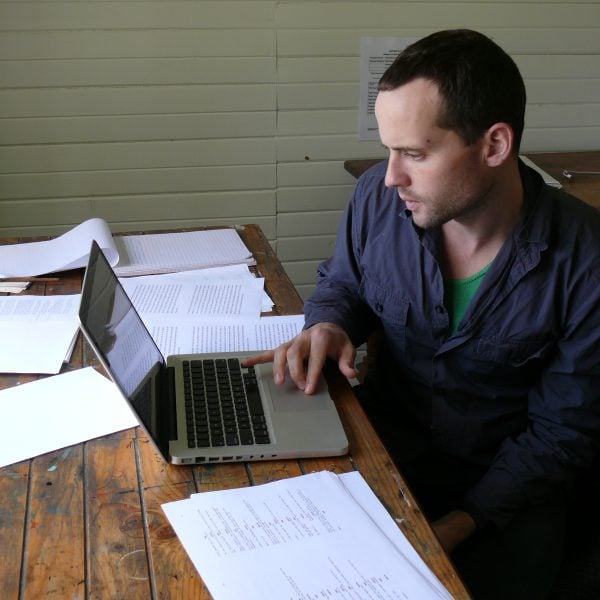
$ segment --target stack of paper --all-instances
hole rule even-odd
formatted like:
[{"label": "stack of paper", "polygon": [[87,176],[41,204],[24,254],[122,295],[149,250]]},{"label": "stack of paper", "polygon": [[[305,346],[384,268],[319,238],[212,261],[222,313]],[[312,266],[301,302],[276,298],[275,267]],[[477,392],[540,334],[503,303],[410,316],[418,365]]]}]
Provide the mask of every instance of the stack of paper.
[{"label": "stack of paper", "polygon": [[20,294],[29,288],[32,282],[20,281],[0,281],[0,293]]},{"label": "stack of paper", "polygon": [[254,318],[259,317],[266,303],[271,302],[264,295],[264,279],[254,277],[245,265],[241,265],[237,278],[232,275],[228,278],[223,276],[220,269],[209,269],[206,274],[201,271],[188,271],[180,273],[144,276],[120,279],[121,284],[134,305],[142,317],[155,318],[162,320],[182,319],[188,321],[204,317],[213,318],[227,317],[240,318]]},{"label": "stack of paper", "polygon": [[170,272],[234,264],[255,264],[252,255],[235,230],[231,228],[199,231],[113,237],[107,223],[102,219],[94,218],[86,221],[59,237],[46,241],[0,246],[0,278],[17,277],[29,277],[47,273],[85,267],[87,263],[92,240],[96,240],[104,252],[109,262],[120,276]]},{"label": "stack of paper", "polygon": [[119,258],[114,271],[120,276],[127,276],[180,271],[235,264],[243,264],[252,265],[256,264],[253,256],[234,229],[216,229],[211,230],[113,237]]},{"label": "stack of paper", "polygon": [[194,494],[191,498],[162,505],[164,512],[215,600],[299,600],[307,598],[402,598],[406,600],[451,599],[450,595],[412,547],[360,475],[355,472],[339,476],[326,471],[252,487]]},{"label": "stack of paper", "polygon": [[272,310],[272,302],[263,289],[264,279],[254,277],[246,265],[237,265],[195,271],[125,278],[120,281],[164,357],[179,354],[267,350],[276,347],[297,335],[304,325],[304,315],[261,317],[261,313]]},{"label": "stack of paper", "polygon": [[5,297],[0,297],[0,334],[2,341],[0,348],[0,373],[36,373],[53,374],[58,373],[64,361],[69,361],[79,327],[77,315],[81,295],[72,295]]}]

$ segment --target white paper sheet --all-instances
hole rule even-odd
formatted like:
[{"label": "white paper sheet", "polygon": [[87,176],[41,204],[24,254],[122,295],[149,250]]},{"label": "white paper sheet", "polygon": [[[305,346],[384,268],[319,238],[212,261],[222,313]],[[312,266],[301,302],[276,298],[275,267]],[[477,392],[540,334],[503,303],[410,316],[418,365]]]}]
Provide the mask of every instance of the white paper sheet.
[{"label": "white paper sheet", "polygon": [[75,338],[79,329],[77,314],[80,296],[75,295],[0,297],[0,336],[2,340],[0,347],[0,373],[28,373],[55,374],[59,372],[64,361],[69,360]]},{"label": "white paper sheet", "polygon": [[304,324],[304,315],[280,316],[251,319],[222,321],[172,322],[166,323],[150,318],[144,319],[152,336],[164,357],[179,354],[246,351],[254,351],[271,349],[291,339],[301,331]]},{"label": "white paper sheet", "polygon": [[83,267],[87,265],[92,240],[96,240],[106,255],[111,265],[115,265],[119,257],[110,231],[107,224],[103,219],[93,218],[82,223],[59,237],[45,241],[0,246],[0,277],[4,278],[17,276],[26,277]]},{"label": "white paper sheet", "polygon": [[147,318],[170,321],[174,319],[188,320],[197,320],[203,318],[221,318],[225,317],[240,318],[256,318],[260,316],[262,304],[263,279],[253,279],[246,282],[208,282],[190,283],[186,281],[166,280],[157,275],[149,278],[120,279],[123,287],[143,320]]},{"label": "white paper sheet", "polygon": [[379,80],[387,68],[404,48],[417,39],[415,38],[373,37],[362,37],[361,42],[360,67],[360,87],[359,110],[358,137],[360,141],[379,140],[378,127],[374,110],[375,101],[378,93],[377,86]]},{"label": "white paper sheet", "polygon": [[0,323],[6,321],[67,321],[76,320],[80,301],[80,294],[71,294],[67,295],[56,295],[48,296],[30,295],[19,297],[0,297]]},{"label": "white paper sheet", "polygon": [[162,505],[163,510],[215,600],[301,600],[307,598],[335,598],[341,600],[421,600],[449,598],[403,555],[348,492],[337,476],[326,471],[252,487],[195,494],[189,499]]},{"label": "white paper sheet", "polygon": [[45,241],[0,246],[0,278],[37,276],[43,274],[83,267],[87,265],[92,240],[96,240],[119,276],[160,273],[241,263],[255,265],[252,254],[245,245],[235,229],[230,228],[187,232],[149,234],[113,237],[105,220],[98,218],[92,218],[80,224],[57,238]]},{"label": "white paper sheet", "polygon": [[0,468],[32,457],[137,425],[137,421],[115,385],[92,368],[83,369],[43,379],[0,391]]},{"label": "white paper sheet", "polygon": [[74,340],[79,330],[78,321],[69,322],[56,321],[36,322],[14,323],[8,322],[0,323],[0,334],[2,341],[0,348],[0,373],[12,373],[55,374],[59,372],[64,362],[68,361]]},{"label": "white paper sheet", "polygon": [[429,568],[399,528],[358,471],[348,473],[343,473],[338,476],[345,487],[355,500],[371,518],[377,526],[390,540],[396,547],[399,552],[403,554],[422,575],[428,579],[431,585],[437,588],[441,598],[451,599],[451,597],[441,582]]},{"label": "white paper sheet", "polygon": [[[189,270],[164,274],[158,274],[146,276],[139,276],[127,278],[121,278],[120,280],[123,285],[133,281],[144,283],[145,282],[161,282],[216,283],[220,283],[240,282],[247,283],[258,280],[263,282],[264,289],[264,279],[255,277],[246,264],[236,264],[202,269]],[[263,291],[261,312],[268,312],[272,310],[274,305],[267,293]]]}]

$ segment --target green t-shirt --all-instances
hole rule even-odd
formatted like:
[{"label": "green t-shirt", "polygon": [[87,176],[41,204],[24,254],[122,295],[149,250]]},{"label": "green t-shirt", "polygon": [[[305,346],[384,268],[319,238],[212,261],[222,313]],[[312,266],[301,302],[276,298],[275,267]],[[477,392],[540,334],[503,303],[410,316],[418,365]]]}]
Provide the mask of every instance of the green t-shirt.
[{"label": "green t-shirt", "polygon": [[485,275],[489,269],[492,263],[491,262],[479,272],[465,279],[453,280],[444,280],[444,302],[449,314],[451,323],[451,332],[454,333],[457,329],[469,304],[477,291]]}]

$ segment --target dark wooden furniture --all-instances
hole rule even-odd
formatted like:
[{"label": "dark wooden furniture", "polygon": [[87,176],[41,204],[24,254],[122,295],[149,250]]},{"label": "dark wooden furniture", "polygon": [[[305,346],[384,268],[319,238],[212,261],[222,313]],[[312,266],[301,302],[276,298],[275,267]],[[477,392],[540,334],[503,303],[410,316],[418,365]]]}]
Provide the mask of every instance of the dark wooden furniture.
[{"label": "dark wooden furniture", "polygon": [[[600,209],[600,151],[588,151],[586,152],[527,153],[524,154],[550,175],[559,181],[567,192]],[[343,167],[352,175],[357,178],[370,167],[384,159],[372,159],[346,160]],[[564,175],[564,171],[573,172],[571,180]]]},{"label": "dark wooden furniture", "polygon": [[[211,598],[163,513],[160,504],[187,497],[194,492],[254,485],[322,469],[343,472],[359,469],[411,542],[456,599],[469,597],[446,554],[437,541],[406,484],[389,457],[343,377],[331,371],[326,375],[350,441],[351,454],[347,457],[182,467],[164,464],[139,427],[60,450],[0,469],[0,588],[3,600],[40,600],[44,598],[76,598],[144,600],[154,599],[191,600]],[[259,273],[267,278],[266,288],[276,305],[276,314],[296,314],[302,311],[302,302],[258,226],[249,225],[238,228],[242,237],[257,259]],[[64,294],[80,292],[82,270],[61,273],[59,282],[33,284],[29,294]],[[71,362],[64,370],[99,364],[90,348],[80,335]],[[24,383],[36,377],[0,375],[0,388]],[[1,240],[12,244],[20,240]]]}]

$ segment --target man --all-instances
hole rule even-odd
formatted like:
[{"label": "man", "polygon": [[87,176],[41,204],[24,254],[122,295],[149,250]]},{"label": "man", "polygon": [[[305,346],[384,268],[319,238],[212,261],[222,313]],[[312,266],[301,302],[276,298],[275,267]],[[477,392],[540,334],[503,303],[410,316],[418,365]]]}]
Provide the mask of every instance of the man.
[{"label": "man", "polygon": [[375,108],[382,143],[389,150],[389,159],[361,176],[341,223],[334,256],[319,267],[317,289],[305,305],[306,329],[291,342],[253,358],[251,363],[272,360],[276,381],[283,381],[287,370],[298,387],[310,394],[326,359],[334,360],[343,374],[353,378],[356,349],[379,327],[384,331],[375,376],[362,392],[365,407],[430,520],[439,540],[451,554],[475,598],[546,598],[561,559],[568,493],[576,476],[590,467],[598,450],[600,426],[600,218],[596,211],[561,191],[550,188],[518,159],[526,101],[523,80],[513,60],[489,38],[469,30],[437,32],[408,47],[382,76]]}]

